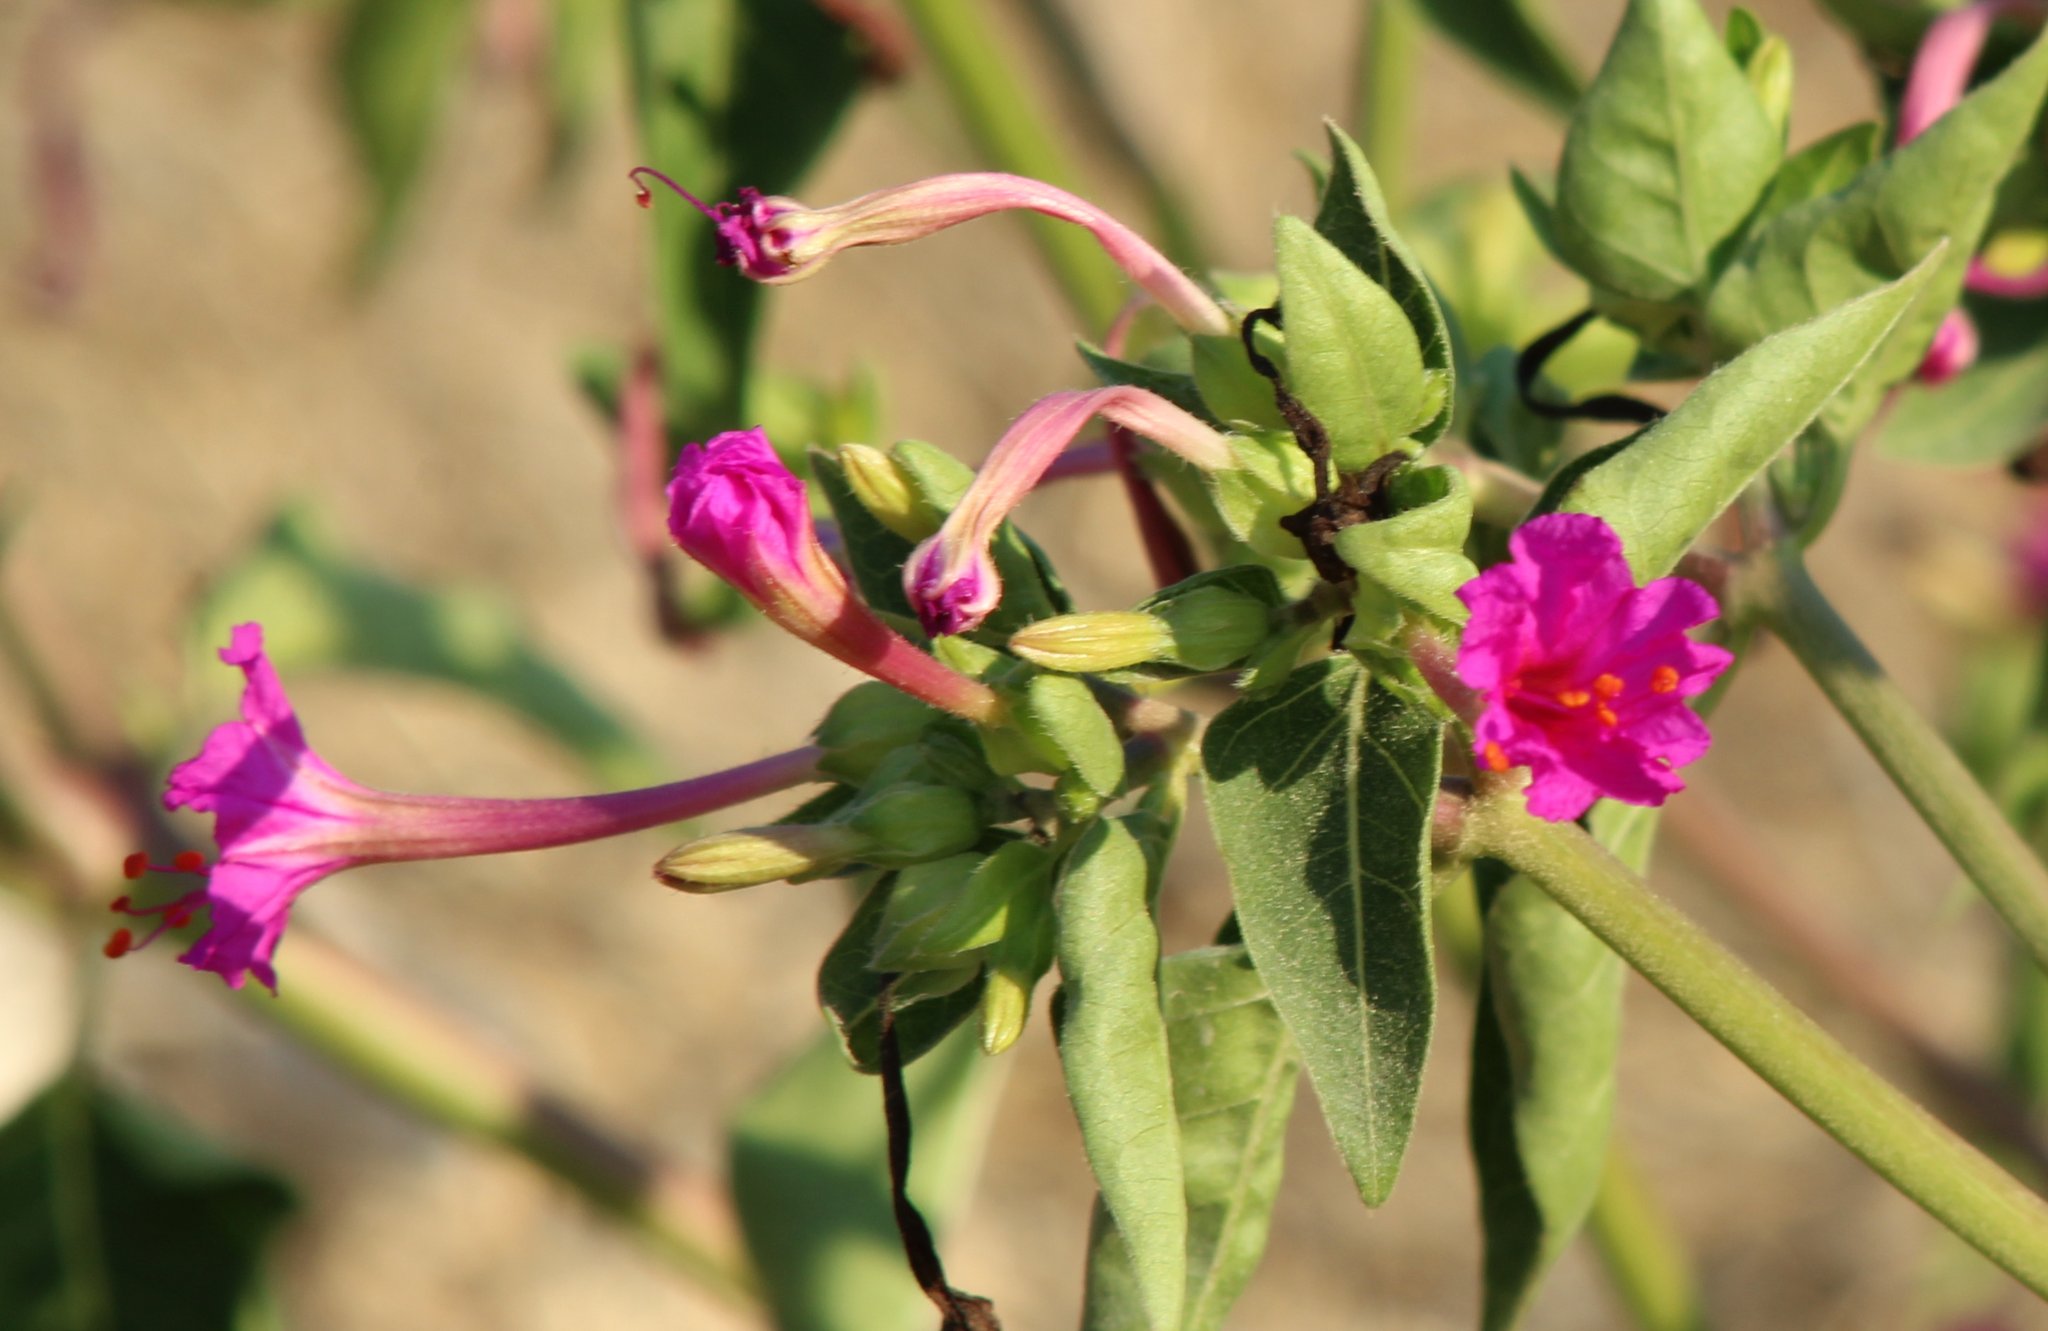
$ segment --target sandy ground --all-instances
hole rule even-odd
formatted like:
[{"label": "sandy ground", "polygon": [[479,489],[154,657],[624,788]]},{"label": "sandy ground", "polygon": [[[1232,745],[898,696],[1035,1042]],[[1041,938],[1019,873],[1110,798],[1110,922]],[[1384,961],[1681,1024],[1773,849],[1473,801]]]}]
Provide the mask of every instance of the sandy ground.
[{"label": "sandy ground", "polygon": [[[535,119],[516,87],[479,75],[465,93],[402,255],[378,289],[355,299],[340,278],[360,198],[323,82],[329,20],[320,13],[134,3],[106,16],[80,70],[102,231],[84,294],[62,318],[0,300],[0,468],[33,505],[0,585],[84,699],[198,729],[209,716],[182,710],[182,622],[196,585],[234,559],[284,500],[309,500],[342,546],[400,576],[490,589],[686,774],[753,758],[796,742],[849,674],[761,630],[681,659],[651,635],[611,520],[605,440],[563,370],[571,346],[630,338],[646,321],[642,216],[628,204],[624,130],[608,125],[567,195],[534,202]],[[838,919],[831,890],[813,885],[682,900],[647,883],[658,836],[519,858],[354,872],[307,898],[303,918],[455,1011],[487,1037],[697,1168],[718,1168],[722,1116],[814,1029],[810,974]],[[421,1325],[452,1331],[739,1326],[523,1164],[427,1132],[223,1002],[211,984],[152,955],[108,972],[100,1063],[235,1148],[303,1181],[308,1207],[283,1249],[283,1300],[292,1325],[330,1331]],[[1883,1330],[1928,1327],[1938,1309],[2005,1309],[2014,1328],[2048,1323],[1651,993],[1632,988],[1620,1123],[1693,1246],[1719,1327]],[[1953,909],[1954,871],[1781,652],[1764,651],[1728,707],[1700,779],[1725,794],[1783,866],[1784,885],[1869,951],[1958,1049],[1978,1048],[1989,1031],[1996,938],[1980,912]],[[771,362],[829,378],[870,363],[886,378],[890,429],[975,456],[1036,393],[1081,382],[1066,320],[1016,229],[992,222],[909,251],[868,254],[774,300]],[[1344,111],[1352,4],[1132,0],[1086,13],[1132,121],[1192,194],[1226,265],[1257,266],[1273,212],[1307,206],[1292,149],[1316,144],[1320,115]],[[1477,1246],[1461,1102],[1471,1005],[1449,988],[1414,1151],[1392,1204],[1360,1210],[1304,1095],[1270,1256],[1232,1323],[1238,1327],[1455,1329],[1473,1322]],[[1089,1186],[1042,1022],[1021,1046],[977,1201],[948,1247],[956,1283],[993,1296],[1013,1328],[1069,1325],[1076,1306]],[[292,681],[311,735],[337,767],[376,786],[481,794],[569,793],[585,780],[553,747],[477,700],[418,683],[361,677]],[[1953,675],[1953,636],[1913,591],[1912,568],[1930,546],[1994,554],[2010,504],[1988,514],[1960,480],[1869,462],[1817,561],[1819,574],[1915,697],[1931,703]],[[1422,70],[1425,182],[1552,161],[1556,132],[1440,48]],[[806,194],[824,200],[971,161],[930,85],[917,79],[864,105]],[[1078,484],[1033,502],[1038,528],[1090,606],[1123,605],[1144,587],[1113,488]],[[0,1001],[11,1018],[0,1066],[21,1087],[64,1029],[68,966],[40,925],[0,913]],[[1869,105],[1846,43],[1809,8],[1761,5],[1801,60],[1795,143],[1857,118]],[[1896,1061],[1774,958],[1669,855],[1658,881],[1888,1068]],[[1570,1253],[1528,1324],[1586,1331],[1623,1325],[1590,1257]],[[1169,942],[1194,943],[1224,908],[1220,866],[1200,847],[1181,855],[1169,891]],[[37,0],[0,7],[0,94],[16,83]],[[1618,6],[1573,5],[1572,42],[1591,59]],[[20,200],[23,136],[0,134],[0,183]],[[0,208],[0,255],[20,255],[29,231],[20,207]]]}]

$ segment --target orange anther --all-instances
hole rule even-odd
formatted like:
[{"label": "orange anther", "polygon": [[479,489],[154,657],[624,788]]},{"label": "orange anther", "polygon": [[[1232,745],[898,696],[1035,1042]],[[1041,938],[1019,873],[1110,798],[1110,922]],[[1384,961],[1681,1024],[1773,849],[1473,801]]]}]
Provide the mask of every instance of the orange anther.
[{"label": "orange anther", "polygon": [[1612,709],[1603,703],[1596,708],[1596,717],[1603,726],[1612,727],[1618,725],[1618,716]]},{"label": "orange anther", "polygon": [[1601,699],[1612,699],[1622,693],[1625,687],[1624,682],[1618,677],[1610,673],[1602,673],[1593,682],[1593,690]]},{"label": "orange anther", "polygon": [[1657,667],[1653,673],[1650,682],[1651,692],[1658,694],[1667,694],[1676,690],[1680,681],[1679,673],[1673,666],[1666,664]]},{"label": "orange anther", "polygon": [[148,867],[148,859],[146,853],[138,852],[126,856],[123,861],[122,870],[124,878],[132,881],[140,878]]},{"label": "orange anther", "polygon": [[204,868],[205,862],[203,855],[196,851],[189,850],[178,853],[173,860],[173,865],[179,872],[196,873]]},{"label": "orange anther", "polygon": [[107,940],[102,949],[105,956],[110,959],[117,959],[130,951],[134,942],[133,934],[127,928],[118,928]]},{"label": "orange anther", "polygon": [[1495,773],[1501,773],[1507,771],[1511,765],[1507,756],[1501,746],[1497,742],[1489,741],[1483,747],[1483,761],[1487,769]]},{"label": "orange anther", "polygon": [[1568,708],[1581,708],[1585,706],[1591,701],[1592,695],[1584,690],[1564,690],[1555,695],[1558,702]]}]

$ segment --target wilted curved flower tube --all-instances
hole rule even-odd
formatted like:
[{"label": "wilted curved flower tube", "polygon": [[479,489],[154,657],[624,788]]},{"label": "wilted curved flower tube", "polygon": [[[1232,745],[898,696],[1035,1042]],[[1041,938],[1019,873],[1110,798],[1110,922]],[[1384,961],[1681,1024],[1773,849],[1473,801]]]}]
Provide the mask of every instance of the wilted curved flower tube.
[{"label": "wilted curved flower tube", "polygon": [[[828,208],[811,209],[790,198],[763,195],[751,187],[741,188],[739,203],[703,204],[661,172],[641,166],[630,174],[657,179],[705,213],[717,228],[720,261],[763,283],[790,283],[809,276],[841,250],[862,246],[902,244],[997,211],[1027,210],[1081,226],[1092,233],[1107,255],[1188,333],[1229,336],[1233,325],[1218,303],[1140,235],[1104,211],[1070,193],[1034,179],[1001,173],[965,173],[942,175],[870,193]],[[650,198],[641,184],[641,202]]]},{"label": "wilted curved flower tube", "polygon": [[936,534],[913,551],[904,568],[905,592],[926,631],[936,636],[966,633],[981,625],[999,602],[1002,588],[988,549],[998,527],[1095,415],[1149,438],[1196,466],[1212,471],[1233,465],[1227,438],[1201,420],[1157,395],[1135,387],[1115,386],[1095,390],[1054,393],[1032,405],[1014,421],[992,450],[969,489]]},{"label": "wilted curved flower tube", "polygon": [[686,445],[681,451],[669,489],[671,532],[679,548],[731,584],[779,626],[843,662],[932,705],[981,724],[999,716],[1001,703],[988,687],[944,665],[889,628],[852,593],[845,576],[820,545],[803,484],[782,462],[761,429],[722,433],[706,443]]},{"label": "wilted curved flower tube", "polygon": [[132,880],[152,870],[203,876],[203,886],[164,904],[140,908],[125,896],[114,902],[115,912],[155,924],[141,940],[124,926],[107,943],[107,956],[123,956],[207,910],[210,927],[179,959],[187,965],[216,973],[236,989],[252,974],[273,992],[278,985],[272,959],[297,896],[330,874],[359,865],[524,851],[605,838],[686,819],[817,779],[820,748],[806,747],[723,772],[648,789],[555,799],[494,799],[398,794],[363,786],[343,776],[312,751],[263,647],[261,627],[253,623],[237,626],[220,659],[242,670],[246,679],[238,720],[215,727],[196,756],[171,771],[163,798],[165,807],[213,814],[218,860],[209,867],[197,852],[183,852],[168,866],[151,866],[143,855],[131,856],[125,869]]}]

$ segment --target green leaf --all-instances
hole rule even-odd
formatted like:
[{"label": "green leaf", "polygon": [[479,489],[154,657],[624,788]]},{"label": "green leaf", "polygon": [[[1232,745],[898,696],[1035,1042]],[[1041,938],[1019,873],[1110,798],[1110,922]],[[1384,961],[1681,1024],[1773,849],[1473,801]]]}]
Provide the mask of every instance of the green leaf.
[{"label": "green leaf", "polygon": [[1843,128],[1819,140],[1783,161],[1757,210],[1757,222],[1770,219],[1792,207],[1832,194],[1847,187],[1857,175],[1881,157],[1884,131],[1876,122],[1865,122]]},{"label": "green leaf", "polygon": [[1888,456],[1916,462],[1955,466],[1980,466],[2006,462],[2038,445],[2048,428],[2048,329],[2036,344],[2011,354],[1994,354],[1988,334],[1984,357],[1968,371],[1936,389],[1916,384],[1903,389],[1884,420],[1878,446]]},{"label": "green leaf", "polygon": [[1420,345],[1423,366],[1434,375],[1443,395],[1437,414],[1410,435],[1422,445],[1436,441],[1450,426],[1455,395],[1453,355],[1449,330],[1431,285],[1414,253],[1393,227],[1378,182],[1357,144],[1332,122],[1324,122],[1332,147],[1332,169],[1313,227],[1400,304]]},{"label": "green leaf", "polygon": [[[1187,1292],[1179,1331],[1217,1331],[1262,1257],[1283,1164],[1284,1139],[1299,1075],[1299,1056],[1243,946],[1212,947],[1168,957],[1159,972],[1175,1098],[1186,1163],[1185,1189],[1189,1213]],[[1142,1302],[1127,1246],[1098,1198],[1091,1225],[1083,1331],[1122,1331],[1143,1324]]]},{"label": "green leaf", "polygon": [[[767,195],[791,195],[804,171],[830,135],[860,86],[861,57],[849,32],[811,0],[627,0],[627,36],[633,95],[644,159],[708,202],[731,198],[741,185],[752,185]],[[680,199],[660,199],[650,213],[658,328],[670,425],[685,438],[702,439],[741,420],[763,288],[718,263],[710,223]]]},{"label": "green leaf", "polygon": [[1297,1042],[1340,1152],[1367,1204],[1379,1205],[1391,1191],[1410,1132],[1433,1019],[1435,987],[1429,927],[1430,873],[1429,833],[1440,770],[1442,724],[1430,711],[1389,692],[1346,655],[1301,668],[1274,695],[1237,701],[1213,721],[1203,743],[1203,758],[1217,837],[1230,872],[1239,924],[1274,1002]]},{"label": "green leaf", "polygon": [[1619,533],[1636,578],[1645,581],[1668,574],[1693,540],[1779,452],[1808,426],[1831,396],[1864,364],[1936,271],[1942,259],[1936,253],[1898,280],[1806,323],[1771,336],[1710,376],[1679,407],[1598,465],[1584,472],[1557,505],[1561,511],[1597,514]]},{"label": "green leaf", "polygon": [[243,1165],[168,1119],[72,1075],[51,1086],[0,1130],[0,1325],[18,1331],[250,1331],[272,1324],[262,1261],[277,1230],[295,1206],[289,1189],[274,1176]]},{"label": "green leaf", "polygon": [[1126,1249],[1146,1322],[1157,1331],[1174,1331],[1181,1326],[1187,1280],[1189,1223],[1182,1145],[1158,982],[1159,940],[1148,906],[1149,862],[1138,837],[1123,819],[1103,819],[1090,826],[1064,864],[1057,894],[1060,995],[1056,1027],[1062,1066],[1091,1169]]},{"label": "green leaf", "polygon": [[1553,33],[1547,17],[1533,0],[1418,0],[1418,8],[1439,32],[1520,93],[1559,116],[1569,116],[1582,94],[1585,79]]},{"label": "green leaf", "polygon": [[623,784],[646,781],[656,768],[652,757],[637,737],[533,644],[524,627],[502,602],[475,592],[422,589],[349,561],[322,536],[308,511],[294,508],[278,516],[256,550],[211,583],[195,610],[192,629],[196,679],[226,691],[231,675],[216,665],[213,652],[226,642],[231,625],[252,620],[263,623],[268,657],[286,677],[317,669],[382,670],[458,685],[484,694],[524,717],[608,779]]},{"label": "green leaf", "polygon": [[450,97],[462,77],[474,35],[475,15],[471,0],[354,0],[344,20],[336,58],[344,116],[374,194],[371,222],[361,257],[368,268],[385,258],[429,154]]},{"label": "green leaf", "polygon": [[1059,772],[1071,768],[1090,789],[1105,798],[1116,793],[1124,778],[1123,747],[1112,722],[1085,682],[1077,677],[1037,671],[1028,677],[1013,709],[1013,721],[1031,743]]},{"label": "green leaf", "polygon": [[2048,38],[2039,38],[2023,55],[1911,142],[1866,167],[1845,189],[1789,208],[1752,233],[1712,290],[1707,306],[1708,329],[1719,354],[1732,354],[1768,335],[1879,287],[1918,266],[1946,239],[1947,251],[1911,313],[1822,421],[1839,437],[1850,438],[1876,411],[1884,390],[1912,373],[1942,317],[1954,305],[1992,209],[1995,191],[2035,124],[2048,91]]},{"label": "green leaf", "polygon": [[[817,983],[818,1001],[839,1042],[844,1057],[858,1072],[872,1074],[879,1069],[880,1017],[890,977],[873,966],[895,875],[883,874],[866,893],[848,923],[822,960]],[[896,1033],[906,1067],[932,1050],[977,1008],[983,981],[978,976],[969,983],[937,993],[898,995]]]},{"label": "green leaf", "polygon": [[[1470,1138],[1479,1177],[1485,1253],[1482,1331],[1504,1331],[1515,1324],[1544,1272],[1580,1228],[1592,1206],[1605,1168],[1613,1108],[1624,968],[1617,955],[1532,883],[1487,862],[1479,870],[1487,958],[1478,995],[1470,1102]],[[1596,837],[1640,872],[1656,825],[1656,811],[1602,802],[1592,816]]]},{"label": "green leaf", "polygon": [[882,971],[921,970],[961,964],[964,955],[997,943],[1007,932],[1010,903],[1020,894],[1048,892],[1055,860],[1049,849],[1028,841],[1011,841],[987,855],[976,852],[911,867],[899,872],[884,913],[871,966]]},{"label": "green leaf", "polygon": [[[1283,430],[1288,427],[1277,406],[1271,383],[1254,369],[1238,336],[1198,336],[1191,339],[1193,376],[1204,405],[1201,415],[1240,429]],[[1263,322],[1253,334],[1260,351],[1278,366],[1286,366],[1285,338]]]},{"label": "green leaf", "polygon": [[1712,277],[1714,252],[1740,226],[1770,180],[1781,156],[1782,138],[1695,0],[1631,0],[1605,61],[1571,122],[1560,165],[1556,198],[1556,238],[1569,264],[1595,285],[1636,301],[1671,302],[1702,286]]},{"label": "green leaf", "polygon": [[1299,218],[1281,216],[1275,222],[1275,247],[1287,336],[1287,379],[1290,390],[1323,425],[1331,441],[1333,465],[1339,473],[1360,471],[1434,416],[1434,404],[1425,402],[1421,349],[1415,333],[1394,297],[1372,280],[1341,251]]},{"label": "green leaf", "polygon": [[[930,1305],[907,1270],[888,1193],[887,1141],[878,1082],[849,1070],[832,1037],[826,1034],[809,1046],[740,1110],[733,1124],[730,1149],[732,1188],[746,1242],[779,1331],[868,1331],[919,1326],[930,1317]],[[985,1144],[1001,1079],[996,1061],[981,1057],[970,1034],[962,1032],[905,1074],[915,1139],[909,1192],[935,1231],[942,1232],[964,1207]]]},{"label": "green leaf", "polygon": [[1468,613],[1455,592],[1479,572],[1463,551],[1472,523],[1472,498],[1461,473],[1450,467],[1407,467],[1398,474],[1388,488],[1397,511],[1382,519],[1354,524],[1339,531],[1333,545],[1340,559],[1359,573],[1361,602],[1390,610],[1393,627],[1398,627],[1401,607],[1412,607],[1448,624],[1463,625]]}]

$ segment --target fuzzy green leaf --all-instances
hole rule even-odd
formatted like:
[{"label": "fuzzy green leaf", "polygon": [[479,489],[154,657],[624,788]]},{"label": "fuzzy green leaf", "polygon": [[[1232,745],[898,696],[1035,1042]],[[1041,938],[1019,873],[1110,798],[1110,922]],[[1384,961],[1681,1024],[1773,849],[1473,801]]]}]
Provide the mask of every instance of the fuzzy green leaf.
[{"label": "fuzzy green leaf", "polygon": [[1849,389],[1822,417],[1837,437],[1851,437],[1874,414],[1885,389],[1913,372],[1941,319],[1958,298],[1968,266],[1991,214],[1996,190],[2035,124],[2048,91],[2048,37],[2042,37],[1995,78],[1978,88],[1919,137],[1863,169],[1845,189],[1791,207],[1751,234],[1713,289],[1707,304],[1708,328],[1718,355],[1733,354],[1774,333],[1897,279],[1926,260],[1946,238],[1948,248],[1911,311]]},{"label": "fuzzy green leaf", "polygon": [[1062,984],[1057,1030],[1061,1060],[1088,1159],[1129,1258],[1145,1319],[1155,1331],[1175,1331],[1181,1325],[1188,1261],[1188,1205],[1168,1041],[1158,985],[1159,941],[1147,903],[1150,868],[1138,835],[1120,818],[1095,822],[1070,854],[1058,887],[1058,953]]},{"label": "fuzzy green leaf", "polygon": [[1391,223],[1389,212],[1376,178],[1356,143],[1331,121],[1324,124],[1332,147],[1331,173],[1321,198],[1313,229],[1394,298],[1406,316],[1420,346],[1423,365],[1441,396],[1436,413],[1410,434],[1421,445],[1433,442],[1449,429],[1455,397],[1455,373],[1450,332],[1436,295],[1416,256]]},{"label": "fuzzy green leaf", "polygon": [[1468,612],[1455,591],[1479,573],[1463,551],[1472,524],[1472,499],[1461,473],[1451,467],[1408,467],[1388,487],[1398,510],[1384,519],[1354,524],[1338,532],[1334,547],[1339,557],[1360,574],[1361,618],[1374,606],[1385,607],[1397,627],[1402,607],[1412,607],[1448,624],[1464,624]]},{"label": "fuzzy green leaf", "polygon": [[1420,344],[1397,301],[1335,246],[1300,219],[1283,215],[1275,223],[1275,247],[1287,336],[1287,384],[1295,396],[1321,422],[1331,442],[1333,464],[1339,473],[1360,471],[1434,416],[1436,406],[1425,397]]},{"label": "fuzzy green leaf", "polygon": [[1216,835],[1229,868],[1240,927],[1278,1010],[1296,1039],[1335,1140],[1366,1203],[1377,1206],[1391,1191],[1412,1126],[1434,1012],[1435,984],[1429,927],[1430,875],[1429,833],[1441,762],[1441,721],[1430,711],[1383,688],[1347,655],[1304,666],[1270,696],[1242,699],[1215,718],[1203,742],[1203,756]]},{"label": "fuzzy green leaf", "polygon": [[[1180,1331],[1217,1331],[1263,1255],[1273,1205],[1282,1173],[1284,1138],[1299,1074],[1298,1054],[1243,946],[1207,948],[1166,958],[1160,974],[1176,1105],[1184,1148],[1189,1219],[1187,1293]],[[1143,1324],[1142,1303],[1127,1248],[1099,1199],[1092,1220],[1083,1331],[1122,1331]]]},{"label": "fuzzy green leaf", "polygon": [[[865,894],[845,928],[822,959],[817,982],[818,1001],[839,1042],[844,1059],[860,1073],[873,1074],[879,1070],[880,1020],[891,977],[874,966],[895,875],[884,873]],[[914,987],[896,994],[896,1032],[905,1066],[922,1058],[977,1009],[983,982],[978,975],[957,986]]]},{"label": "fuzzy green leaf", "polygon": [[1713,253],[1739,227],[1773,176],[1783,143],[1741,70],[1694,0],[1631,0],[1605,60],[1571,122],[1559,169],[1556,197],[1556,239],[1569,264],[1596,286],[1636,301],[1670,302],[1704,285],[1713,273]]},{"label": "fuzzy green leaf", "polygon": [[1875,351],[1942,262],[1938,252],[1896,281],[1810,321],[1771,336],[1709,377],[1676,409],[1628,444],[1581,474],[1557,505],[1561,511],[1597,514],[1616,528],[1637,578],[1645,581],[1668,574],[1689,545],[1776,455],[1811,423],[1824,405]]}]

